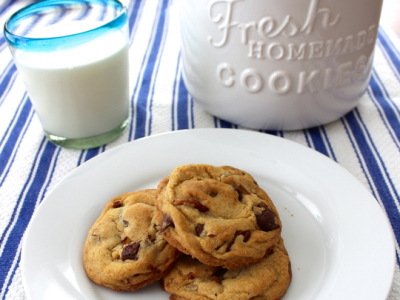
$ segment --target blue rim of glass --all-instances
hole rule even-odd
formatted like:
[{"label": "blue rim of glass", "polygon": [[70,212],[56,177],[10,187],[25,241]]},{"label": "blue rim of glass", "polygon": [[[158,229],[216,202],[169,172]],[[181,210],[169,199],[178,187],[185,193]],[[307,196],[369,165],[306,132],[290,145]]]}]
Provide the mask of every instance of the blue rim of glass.
[{"label": "blue rim of glass", "polygon": [[[122,3],[117,0],[45,0],[31,4],[23,8],[11,15],[4,25],[4,36],[9,44],[13,47],[18,49],[37,52],[48,52],[56,50],[62,47],[73,47],[77,46],[102,35],[106,32],[112,30],[117,30],[121,28],[126,24],[128,19],[126,7]],[[96,28],[82,32],[58,37],[38,38],[26,37],[12,33],[14,29],[18,26],[20,21],[26,18],[34,15],[38,13],[48,11],[63,5],[70,5],[73,4],[83,5],[88,4],[96,4],[113,7],[120,13],[113,19]]]}]

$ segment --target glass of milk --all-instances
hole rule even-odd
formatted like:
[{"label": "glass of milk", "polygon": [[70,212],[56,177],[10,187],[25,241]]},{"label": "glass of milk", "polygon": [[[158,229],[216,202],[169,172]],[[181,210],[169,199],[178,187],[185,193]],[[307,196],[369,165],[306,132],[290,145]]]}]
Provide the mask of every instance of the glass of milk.
[{"label": "glass of milk", "polygon": [[18,70],[25,84],[28,94],[48,138],[53,143],[66,148],[85,149],[101,146],[117,138],[126,128],[129,118],[129,84],[128,53],[129,41],[127,8],[117,0],[46,0],[29,5],[13,14],[5,24],[4,33]]}]

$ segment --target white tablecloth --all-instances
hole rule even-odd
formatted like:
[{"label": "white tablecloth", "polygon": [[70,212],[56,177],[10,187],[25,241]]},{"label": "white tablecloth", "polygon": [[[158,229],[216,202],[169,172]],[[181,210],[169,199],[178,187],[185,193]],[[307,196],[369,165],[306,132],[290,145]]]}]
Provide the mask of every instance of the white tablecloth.
[{"label": "white tablecloth", "polygon": [[[154,134],[184,129],[201,128],[229,128],[233,130],[241,128],[214,117],[203,110],[189,95],[182,80],[179,45],[179,27],[175,10],[171,9],[172,0],[138,0],[128,2],[131,34],[130,63],[131,121],[129,127],[119,139],[103,147],[82,151],[59,148],[47,141],[21,81],[3,37],[0,34],[0,299],[26,299],[22,283],[20,264],[22,237],[33,213],[49,191],[73,169],[100,153],[127,142]],[[380,27],[377,43],[372,77],[367,91],[357,108],[342,118],[328,125],[305,130],[268,132],[307,146],[326,155],[344,167],[369,189],[389,218],[396,239],[397,265],[390,300],[400,299],[399,243],[400,237],[400,68],[399,41],[387,31]],[[31,1],[1,0],[0,5],[0,25],[13,12]]]}]

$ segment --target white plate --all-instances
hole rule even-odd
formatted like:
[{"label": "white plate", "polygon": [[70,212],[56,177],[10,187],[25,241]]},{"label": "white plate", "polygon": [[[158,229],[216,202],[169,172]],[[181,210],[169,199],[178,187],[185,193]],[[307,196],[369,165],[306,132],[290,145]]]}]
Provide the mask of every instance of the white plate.
[{"label": "white plate", "polygon": [[349,173],[333,161],[315,151],[285,139],[257,132],[228,129],[196,129],[152,136],[131,142],[105,152],[77,168],[50,192],[34,215],[25,236],[22,252],[22,275],[28,298],[36,300],[58,299],[168,299],[169,294],[160,289],[158,282],[134,293],[118,293],[93,284],[86,276],[81,261],[81,251],[87,232],[107,201],[113,197],[124,192],[156,187],[159,181],[178,165],[193,163],[204,163],[216,165],[231,165],[249,172],[270,195],[280,213],[283,225],[283,236],[292,261],[293,280],[284,299],[300,299],[343,300],[348,299],[385,300],[390,290],[395,264],[394,243],[391,228],[382,210],[370,193]]}]

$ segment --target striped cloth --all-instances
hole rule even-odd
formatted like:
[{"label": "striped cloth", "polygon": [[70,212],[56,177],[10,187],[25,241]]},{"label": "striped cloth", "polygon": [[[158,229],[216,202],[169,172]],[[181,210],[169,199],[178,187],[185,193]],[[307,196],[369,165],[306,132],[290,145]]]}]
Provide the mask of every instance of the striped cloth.
[{"label": "striped cloth", "polygon": [[[179,28],[172,0],[126,0],[130,15],[129,23],[131,35],[130,60],[131,124],[119,139],[103,147],[82,151],[63,149],[55,146],[47,141],[11,57],[3,36],[0,34],[0,299],[26,299],[22,283],[20,267],[21,239],[32,214],[46,195],[65,175],[92,157],[126,142],[162,132],[195,128],[229,128],[238,129],[239,127],[209,115],[190,97],[182,81],[179,45]],[[328,125],[310,129],[290,132],[279,131],[266,133],[280,136],[319,151],[337,162],[352,173],[359,181],[365,185],[384,209],[391,222],[396,240],[397,265],[395,279],[389,300],[400,299],[400,152],[400,48],[398,40],[386,30],[380,27],[372,77],[367,91],[358,107],[339,120]],[[23,0],[0,0],[0,25],[13,12],[33,1]]]}]

